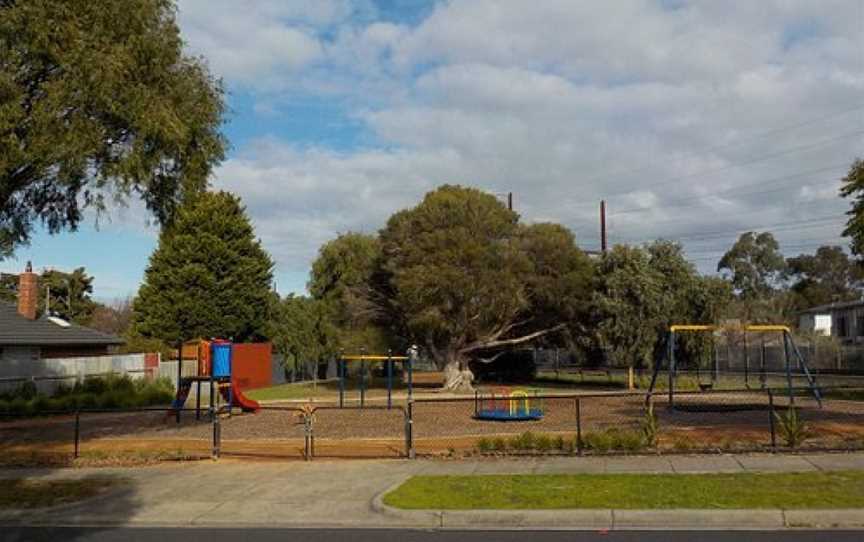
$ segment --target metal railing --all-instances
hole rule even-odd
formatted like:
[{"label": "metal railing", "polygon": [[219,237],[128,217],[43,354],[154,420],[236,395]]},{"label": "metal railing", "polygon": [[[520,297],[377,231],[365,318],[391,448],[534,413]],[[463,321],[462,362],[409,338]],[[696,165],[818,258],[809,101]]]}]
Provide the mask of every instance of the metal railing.
[{"label": "metal railing", "polygon": [[[201,456],[216,459],[225,455],[268,455],[274,457],[394,457],[413,458],[417,456],[507,454],[597,454],[772,451],[783,450],[841,450],[864,449],[864,387],[825,387],[821,408],[805,388],[781,388],[690,391],[677,392],[674,407],[667,407],[664,393],[624,392],[531,395],[543,415],[525,421],[495,421],[479,417],[476,397],[416,398],[403,404],[351,406],[320,405],[292,406],[264,405],[256,415],[234,415],[225,408],[206,409],[201,421],[194,418],[195,408],[182,408],[183,420],[179,425],[174,420],[175,409],[167,407],[99,408],[34,413],[0,413],[0,450],[5,446],[39,449],[43,443],[71,443],[71,458],[79,458],[91,443],[104,438],[133,447],[155,442],[170,448],[173,442],[193,441]],[[521,397],[501,400],[524,401]]]}]

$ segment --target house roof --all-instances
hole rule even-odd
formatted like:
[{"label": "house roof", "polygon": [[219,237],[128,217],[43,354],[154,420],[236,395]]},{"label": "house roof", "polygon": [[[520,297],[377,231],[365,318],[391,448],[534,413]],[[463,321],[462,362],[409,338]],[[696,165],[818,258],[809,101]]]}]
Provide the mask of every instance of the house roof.
[{"label": "house roof", "polygon": [[20,315],[15,305],[5,302],[0,302],[0,347],[13,345],[30,346],[87,346],[118,345],[124,342],[121,338],[85,327],[71,323],[67,326],[58,324],[44,317],[36,320],[30,320]]},{"label": "house roof", "polygon": [[823,313],[829,313],[833,311],[860,307],[864,307],[864,300],[855,300],[857,301],[838,302],[821,305],[813,307],[800,311],[802,314]]}]

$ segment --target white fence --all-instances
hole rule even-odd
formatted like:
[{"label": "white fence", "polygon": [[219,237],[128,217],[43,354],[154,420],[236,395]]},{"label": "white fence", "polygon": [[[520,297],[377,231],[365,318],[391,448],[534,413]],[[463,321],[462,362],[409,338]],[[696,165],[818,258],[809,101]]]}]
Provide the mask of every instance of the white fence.
[{"label": "white fence", "polygon": [[112,355],[86,357],[25,360],[13,360],[9,362],[0,363],[0,392],[9,392],[19,388],[23,382],[33,381],[40,393],[52,394],[60,384],[70,386],[89,377],[115,375],[128,375],[133,379],[146,377],[148,370],[145,359],[148,354],[136,354]]}]

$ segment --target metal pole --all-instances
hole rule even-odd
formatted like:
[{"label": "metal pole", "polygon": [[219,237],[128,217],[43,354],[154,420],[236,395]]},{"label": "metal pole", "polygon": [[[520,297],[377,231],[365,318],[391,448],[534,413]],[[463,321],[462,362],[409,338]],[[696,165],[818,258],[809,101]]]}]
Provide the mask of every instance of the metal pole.
[{"label": "metal pole", "polygon": [[789,360],[788,341],[787,335],[784,330],[783,334],[783,338],[784,356],[786,373],[788,390],[789,400],[789,405],[794,405],[794,400],[793,385],[791,373],[790,358]]},{"label": "metal pole", "polygon": [[760,362],[760,384],[763,389],[766,387],[766,375],[765,371],[766,353],[766,348],[764,334],[761,337]]},{"label": "metal pole", "polygon": [[408,398],[409,404],[413,399],[413,372],[414,360],[417,353],[416,349],[412,347],[408,353],[408,358],[406,362],[408,366]]},{"label": "metal pole", "polygon": [[607,241],[606,218],[606,204],[605,200],[601,200],[600,205],[600,217],[601,239],[601,251],[606,254],[607,251]]},{"label": "metal pole", "polygon": [[310,419],[307,414],[304,418],[304,460],[310,461],[312,457],[311,428],[311,424]]},{"label": "metal pole", "polygon": [[674,406],[674,374],[676,370],[675,351],[675,335],[674,331],[670,331],[669,346],[669,355],[668,378],[668,384],[669,388],[668,393],[668,400],[670,408]]},{"label": "metal pole", "polygon": [[555,371],[556,382],[560,377],[559,375],[560,367],[560,349],[556,347]]},{"label": "metal pole", "polygon": [[211,422],[214,417],[216,403],[214,391],[214,383],[212,367],[210,367],[209,382],[209,409],[211,418]]},{"label": "metal pole", "polygon": [[713,362],[712,381],[712,385],[716,384],[719,374],[719,367],[718,350],[716,342],[716,338],[712,339],[713,351]]},{"label": "metal pole", "polygon": [[773,393],[769,387],[768,391],[769,403],[769,423],[771,443],[772,450],[776,450],[776,436],[775,423],[774,416],[775,418],[774,402]]},{"label": "metal pole", "polygon": [[75,414],[74,435],[74,457],[76,460],[79,456],[80,429],[80,411],[76,410]]},{"label": "metal pole", "polygon": [[[183,344],[182,340],[178,342],[178,356],[177,379],[177,394],[176,396],[179,400],[181,392],[182,370],[183,355],[182,350]],[[180,424],[182,404],[175,410],[176,424]]]},{"label": "metal pole", "polygon": [[576,426],[577,433],[575,442],[577,455],[582,455],[582,442],[581,419],[581,399],[577,397],[575,400]]},{"label": "metal pole", "polygon": [[200,420],[201,395],[201,381],[197,379],[196,384],[196,420]]},{"label": "metal pole", "polygon": [[365,380],[366,366],[366,361],[361,359],[360,380],[360,407],[363,408],[365,404],[365,388],[366,384]]},{"label": "metal pole", "polygon": [[479,402],[479,390],[475,389],[474,392],[474,401],[475,419],[479,414],[480,409]]},{"label": "metal pole", "polygon": [[211,456],[214,460],[220,458],[221,448],[221,430],[220,419],[215,409],[211,407],[211,413],[213,436],[212,449]]},{"label": "metal pole", "polygon": [[407,406],[406,442],[407,450],[409,459],[416,459],[416,452],[414,448],[413,435],[413,400],[409,400]]},{"label": "metal pole", "polygon": [[337,362],[337,373],[339,376],[339,408],[343,408],[344,402],[344,393],[345,385],[344,381],[345,375],[345,362],[344,358],[340,358]]},{"label": "metal pole", "polygon": [[392,389],[393,369],[392,350],[388,350],[388,358],[386,362],[387,364],[387,406],[388,410],[391,409],[392,403]]},{"label": "metal pole", "polygon": [[743,332],[743,337],[745,360],[745,387],[749,389],[749,375],[750,361],[749,348],[746,327]]},{"label": "metal pole", "polygon": [[809,370],[807,364],[804,360],[790,333],[788,337],[789,344],[798,361],[799,368],[803,371],[813,394],[820,408],[822,407],[821,393],[815,379]]}]

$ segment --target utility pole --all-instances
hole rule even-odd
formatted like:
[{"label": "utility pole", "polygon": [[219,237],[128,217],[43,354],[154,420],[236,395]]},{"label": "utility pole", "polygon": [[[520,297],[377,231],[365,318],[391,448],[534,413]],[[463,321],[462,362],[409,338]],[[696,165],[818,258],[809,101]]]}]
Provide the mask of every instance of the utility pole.
[{"label": "utility pole", "polygon": [[508,210],[513,211],[513,192],[508,192],[507,199],[508,206]]},{"label": "utility pole", "polygon": [[606,219],[606,204],[605,200],[601,200],[600,205],[600,224],[601,246],[601,252],[606,254],[607,250],[607,242]]}]

